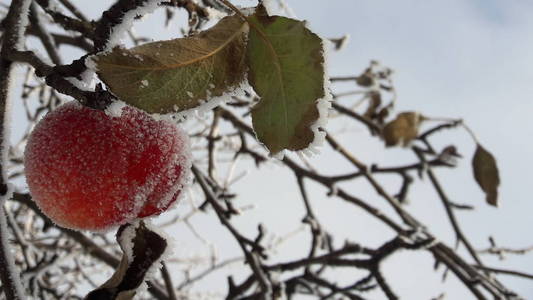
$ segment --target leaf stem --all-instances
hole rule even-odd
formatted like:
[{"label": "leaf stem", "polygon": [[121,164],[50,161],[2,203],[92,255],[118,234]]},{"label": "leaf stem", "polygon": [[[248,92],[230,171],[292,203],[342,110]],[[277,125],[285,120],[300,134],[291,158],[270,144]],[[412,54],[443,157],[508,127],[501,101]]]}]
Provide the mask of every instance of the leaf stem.
[{"label": "leaf stem", "polygon": [[468,126],[463,122],[462,121],[460,125],[469,133],[469,134],[474,141],[475,143],[479,145],[480,143],[477,137],[471,128]]},{"label": "leaf stem", "polygon": [[268,46],[271,51],[274,55],[275,57],[276,53],[276,52],[265,33],[252,22],[250,22],[249,18],[243,14],[240,10],[228,1],[226,0],[218,0],[220,1],[225,5],[229,7],[232,10],[246,22],[247,22],[249,26],[257,32]]}]

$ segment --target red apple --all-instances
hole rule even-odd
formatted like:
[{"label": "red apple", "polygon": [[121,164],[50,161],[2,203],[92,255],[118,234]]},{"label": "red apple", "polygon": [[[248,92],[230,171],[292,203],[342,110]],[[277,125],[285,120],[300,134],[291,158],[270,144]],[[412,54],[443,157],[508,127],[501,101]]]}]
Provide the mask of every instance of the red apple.
[{"label": "red apple", "polygon": [[140,110],[127,106],[123,108],[120,116],[111,117],[102,111],[88,108],[72,100],[46,115],[36,126],[29,138],[25,152],[25,166],[27,183],[33,199],[44,213],[60,226],[74,229],[93,230],[106,230],[112,227],[130,222],[137,218],[159,214],[167,209],[176,200],[182,189],[190,168],[190,154],[188,136],[172,122],[158,121]]}]

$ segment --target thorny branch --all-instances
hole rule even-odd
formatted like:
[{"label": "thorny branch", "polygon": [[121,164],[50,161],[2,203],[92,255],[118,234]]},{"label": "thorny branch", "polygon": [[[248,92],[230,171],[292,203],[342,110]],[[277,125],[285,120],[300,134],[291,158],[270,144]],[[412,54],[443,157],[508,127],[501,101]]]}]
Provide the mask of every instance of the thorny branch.
[{"label": "thorny branch", "polygon": [[[455,209],[472,209],[467,205],[454,203],[447,195],[446,190],[433,170],[437,168],[452,168],[456,166],[445,157],[445,150],[435,149],[429,139],[443,130],[459,127],[463,121],[444,122],[420,134],[412,149],[418,160],[393,166],[380,166],[362,161],[332,132],[327,132],[327,147],[353,167],[351,172],[327,175],[307,161],[288,155],[278,163],[292,174],[295,186],[300,195],[303,210],[299,218],[309,236],[309,244],[301,246],[301,257],[273,264],[268,258],[275,256],[275,245],[268,240],[267,228],[259,223],[255,237],[248,236],[235,220],[249,208],[239,206],[239,190],[233,185],[246,173],[235,174],[238,165],[250,157],[258,168],[273,162],[257,142],[248,118],[254,95],[250,91],[248,99],[233,99],[226,105],[215,109],[208,120],[196,119],[188,121],[197,156],[193,170],[195,181],[188,203],[190,210],[186,214],[178,213],[161,226],[184,224],[209,251],[208,257],[197,259],[169,258],[157,275],[148,282],[149,299],[197,299],[193,289],[209,277],[243,260],[240,274],[229,275],[226,299],[271,299],[278,296],[310,295],[320,299],[332,299],[339,296],[350,299],[366,299],[366,293],[379,291],[389,299],[401,298],[381,266],[385,260],[401,250],[426,251],[432,254],[437,265],[445,265],[477,299],[519,299],[517,295],[499,282],[496,276],[500,274],[532,279],[529,273],[484,265],[480,254],[526,254],[530,248],[514,249],[498,246],[491,240],[491,248],[477,251],[463,230],[455,213]],[[13,62],[29,65],[21,96],[29,124],[27,132],[18,144],[9,149],[9,165],[2,164],[2,171],[10,171],[10,181],[23,175],[21,149],[32,126],[43,113],[54,108],[62,101],[58,93],[70,96],[87,105],[101,109],[114,100],[114,96],[99,85],[94,91],[82,90],[72,83],[73,78],[80,79],[85,69],[84,58],[106,48],[114,28],[122,23],[124,16],[151,1],[115,1],[99,20],[90,20],[69,0],[48,0],[22,1],[13,0],[0,27],[2,34],[0,104],[7,102],[7,82]],[[28,194],[16,193],[6,206],[7,225],[13,234],[17,252],[15,262],[29,293],[37,299],[59,299],[67,294],[74,299],[82,299],[83,291],[77,290],[76,281],[83,281],[93,286],[98,284],[93,274],[118,265],[120,252],[114,243],[104,234],[86,234],[57,227],[36,207]],[[391,113],[397,98],[390,71],[374,62],[359,75],[332,78],[332,83],[353,81],[358,90],[334,93],[331,116],[366,127],[373,138],[379,138],[386,120]],[[379,247],[370,247],[348,240],[340,248],[332,241],[337,234],[321,223],[320,211],[314,208],[312,201],[320,196],[310,192],[310,185],[322,187],[331,201],[338,200],[360,209],[358,213],[367,214],[389,229],[393,237],[383,241]],[[469,256],[465,257],[427,230],[425,225],[410,213],[404,204],[417,177],[427,176],[445,210],[457,238],[456,243],[466,247]],[[176,10],[185,9],[190,22],[181,32],[191,33],[201,30],[210,18],[210,10],[228,14],[227,8],[217,1],[161,0],[161,8],[166,10],[166,26],[174,19]],[[217,256],[214,245],[195,227],[194,218],[201,215],[217,219],[224,230],[228,231],[241,252],[223,260]],[[37,51],[14,47],[23,38],[15,20],[30,12],[26,35],[36,36],[48,58]],[[368,184],[393,213],[360,196],[343,184],[359,181]],[[9,269],[0,269],[3,292],[8,299],[22,299]],[[340,269],[358,270],[364,273],[347,284],[341,284],[328,274]],[[77,47],[87,54],[65,66],[60,47],[65,44]],[[394,195],[379,179],[382,174],[398,176],[402,184]],[[135,44],[146,39],[130,35]],[[358,97],[355,105],[346,104],[351,97]],[[58,25],[64,31],[50,30],[52,24]],[[2,245],[0,251],[11,250],[10,245]],[[8,190],[4,177],[2,192]],[[185,266],[175,272],[177,263]],[[45,83],[35,80],[34,75],[43,79]],[[359,109],[365,103],[366,110]]]}]

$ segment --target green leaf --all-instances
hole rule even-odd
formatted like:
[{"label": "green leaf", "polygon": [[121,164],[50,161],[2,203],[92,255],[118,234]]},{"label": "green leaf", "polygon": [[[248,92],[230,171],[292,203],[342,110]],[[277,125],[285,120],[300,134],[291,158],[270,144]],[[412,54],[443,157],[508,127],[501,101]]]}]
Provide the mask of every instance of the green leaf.
[{"label": "green leaf", "polygon": [[421,123],[424,119],[418,112],[402,112],[392,121],[386,124],[384,128],[382,134],[386,144],[386,146],[394,146],[399,145],[404,147],[409,145],[418,135],[418,131]]},{"label": "green leaf", "polygon": [[304,150],[314,140],[314,134],[310,127],[319,117],[317,106],[317,100],[325,97],[324,78],[324,57],[322,41],[318,36],[306,28],[304,22],[278,16],[268,16],[264,8],[260,5],[256,10],[255,14],[249,17],[250,27],[249,39],[247,47],[247,59],[249,67],[248,76],[248,81],[260,98],[259,103],[253,108],[252,115],[253,126],[258,138],[273,154],[285,149],[294,150]]},{"label": "green leaf", "polygon": [[110,53],[97,55],[94,59],[101,79],[120,100],[151,113],[164,113],[182,111],[196,107],[213,97],[220,96],[243,81],[246,72],[245,57],[245,37],[248,26],[240,17],[232,16],[221,19],[215,26],[197,35],[173,40],[153,42],[129,49],[115,48]]},{"label": "green leaf", "polygon": [[487,203],[494,206],[498,206],[498,187],[500,183],[499,174],[495,159],[491,153],[489,152],[478,143],[472,162],[474,175],[475,179],[486,195],[486,199]]}]

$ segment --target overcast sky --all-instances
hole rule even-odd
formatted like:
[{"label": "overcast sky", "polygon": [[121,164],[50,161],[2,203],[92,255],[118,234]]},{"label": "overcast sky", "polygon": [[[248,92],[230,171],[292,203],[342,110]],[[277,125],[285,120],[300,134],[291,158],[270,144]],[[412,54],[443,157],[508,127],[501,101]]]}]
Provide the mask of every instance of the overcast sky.
[{"label": "overcast sky", "polygon": [[[466,233],[474,236],[474,244],[479,248],[487,246],[487,236],[492,233],[498,242],[513,247],[525,247],[533,244],[531,236],[533,200],[530,192],[533,144],[533,123],[531,116],[533,109],[533,2],[488,0],[466,1],[346,1],[340,0],[324,2],[316,1],[288,0],[297,17],[309,20],[311,27],[323,36],[328,37],[350,33],[351,41],[341,53],[331,54],[331,75],[349,75],[361,69],[372,58],[396,70],[395,81],[399,96],[398,110],[416,110],[431,116],[446,116],[463,118],[476,133],[479,139],[498,159],[502,180],[500,201],[502,206],[497,209],[483,205],[483,195],[473,183],[469,166],[473,145],[464,132],[456,131],[446,134],[442,141],[459,142],[459,151],[466,157],[459,172],[443,172],[442,183],[452,191],[449,196],[455,201],[476,204],[477,212],[472,214],[459,214]],[[441,210],[434,191],[422,188],[411,198],[413,210],[418,216],[429,221],[433,218],[434,206]],[[533,270],[533,256],[510,259],[502,265],[526,271]],[[526,297],[533,297],[533,283],[523,280],[505,281]],[[444,221],[439,227],[431,229],[446,237],[444,228],[450,228]],[[396,287],[409,294],[418,282],[413,279],[412,286]],[[385,161],[394,161],[394,157],[379,157]],[[499,262],[495,260],[487,260],[496,266]],[[420,296],[405,299],[422,299]],[[359,145],[354,141],[354,149]]]},{"label": "overcast sky", "polygon": [[[483,195],[473,181],[469,165],[474,146],[465,133],[458,130],[446,134],[439,142],[459,142],[459,150],[465,157],[458,172],[441,172],[443,185],[450,189],[450,197],[455,201],[477,205],[477,213],[459,214],[465,231],[473,236],[474,243],[478,248],[487,247],[487,236],[492,233],[498,242],[513,247],[526,247],[533,244],[531,233],[533,202],[530,190],[533,146],[533,122],[531,118],[533,111],[533,2],[488,0],[466,1],[354,1],[334,0],[325,2],[319,1],[287,0],[299,18],[308,20],[311,28],[324,37],[337,37],[345,33],[351,36],[350,42],[341,53],[333,53],[330,62],[330,75],[350,75],[361,70],[372,58],[396,70],[394,78],[398,94],[398,110],[416,110],[431,116],[463,118],[476,133],[479,139],[498,159],[502,181],[500,197],[501,207],[497,209],[483,205]],[[433,190],[421,187],[411,198],[413,212],[419,217],[428,221],[434,220],[434,210],[442,210]],[[501,265],[527,271],[533,270],[533,256],[509,259]],[[522,280],[503,280],[527,297],[533,296],[533,283]],[[355,154],[372,156],[376,148],[359,144],[351,139]],[[434,222],[438,225],[430,229],[442,236],[452,236],[445,232],[450,224]],[[395,287],[410,295],[420,283],[415,279],[410,281],[413,286]],[[374,160],[394,163],[397,153],[390,154],[385,153]],[[405,299],[423,299],[420,295],[412,294]],[[500,264],[495,260],[486,260],[494,265]],[[363,148],[359,154],[357,148]]]},{"label": "overcast sky", "polygon": [[[492,234],[499,244],[511,247],[527,247],[533,244],[531,236],[533,203],[529,187],[531,183],[533,125],[530,116],[533,111],[533,34],[533,3],[525,1],[359,1],[334,0],[327,1],[287,0],[297,18],[308,20],[310,28],[325,38],[350,34],[350,42],[342,51],[332,53],[329,62],[331,75],[356,75],[374,58],[395,70],[395,83],[398,93],[398,110],[417,110],[429,116],[463,118],[475,132],[483,145],[497,157],[501,173],[500,208],[496,209],[485,204],[483,194],[473,180],[470,161],[475,145],[463,130],[446,131],[435,142],[439,147],[454,143],[465,157],[457,170],[438,170],[441,181],[453,201],[477,206],[474,213],[457,213],[464,230],[478,249],[488,247],[488,236]],[[251,236],[255,231],[255,224],[260,220],[279,234],[287,233],[299,226],[299,219],[293,216],[302,212],[298,193],[290,176],[279,167],[262,168],[256,177],[250,176],[235,188],[241,188],[240,201],[255,204],[258,209],[235,221],[248,227]],[[466,299],[472,296],[452,275],[443,285],[439,274],[432,273],[433,261],[431,256],[423,253],[402,252],[388,260],[385,267],[394,290],[405,299],[430,299],[446,289],[447,299]],[[390,232],[360,212],[335,201],[328,201],[324,189],[311,189],[312,200],[327,229],[337,233],[341,244],[345,238],[378,246]],[[454,235],[435,192],[428,183],[416,184],[411,194],[409,210],[450,246],[454,244]],[[362,126],[354,134],[340,138],[357,157],[365,161],[389,165],[416,160],[408,150],[383,150],[382,142],[369,138]],[[511,257],[503,262],[491,257],[484,257],[487,264],[526,271],[533,270],[533,256]],[[334,160],[327,152],[311,160],[328,172],[352,171],[343,160]],[[527,298],[533,295],[533,284],[529,281],[501,276],[502,281]],[[345,187],[386,210],[380,198],[366,185],[354,183]],[[281,246],[280,253],[290,258],[305,238]],[[339,280],[353,279],[354,274],[338,274]],[[380,299],[383,295],[375,294],[372,299]]]},{"label": "overcast sky", "polygon": [[[533,164],[533,122],[530,116],[533,110],[533,2],[524,0],[503,1],[493,0],[460,1],[406,0],[402,1],[358,0],[286,0],[296,16],[309,21],[309,27],[325,39],[350,34],[350,41],[342,51],[332,53],[329,62],[331,75],[357,75],[373,58],[395,70],[394,80],[398,93],[398,110],[417,110],[428,116],[462,118],[475,131],[482,144],[497,157],[501,175],[500,208],[496,209],[484,204],[484,196],[473,180],[469,162],[475,146],[464,131],[456,130],[444,133],[435,143],[441,146],[455,142],[464,156],[458,170],[437,171],[452,200],[477,206],[475,213],[458,213],[461,224],[476,248],[487,248],[487,237],[492,234],[501,245],[520,248],[532,246],[533,202],[530,189]],[[250,235],[255,234],[255,224],[261,219],[281,235],[299,227],[300,217],[294,217],[290,213],[302,213],[301,202],[292,178],[278,166],[265,167],[235,187],[242,189],[241,204],[254,203],[258,209],[235,222],[249,227]],[[440,284],[440,273],[432,275],[432,258],[427,254],[403,252],[387,261],[385,269],[394,290],[405,299],[430,299],[446,289],[448,299],[465,299],[470,294],[450,275],[446,284]],[[340,232],[339,236],[377,246],[391,233],[357,210],[329,201],[322,189],[312,189],[313,200],[329,230]],[[453,234],[435,192],[426,184],[417,184],[410,198],[409,210],[449,245],[453,245]],[[343,141],[355,155],[365,161],[387,165],[415,161],[408,150],[383,151],[383,143],[369,139],[362,127],[349,138]],[[150,34],[155,40],[176,37],[178,25],[161,31],[162,16],[160,12],[152,16],[138,28],[139,33]],[[487,264],[531,272],[533,268],[533,255],[508,258],[504,263],[486,256]],[[533,284],[529,281],[501,276],[502,281],[527,298],[533,296]],[[102,0],[83,1],[73,1],[96,18],[110,2]],[[228,236],[213,232],[211,228],[219,224],[211,217],[211,222],[206,219],[196,220],[200,228],[216,242],[224,243]],[[351,170],[342,161],[326,160],[327,154],[311,159],[328,170]],[[188,246],[186,229],[178,228],[174,233],[181,248],[175,251],[195,251]],[[368,199],[380,201],[367,186],[355,184],[347,188],[367,193]],[[289,259],[298,244],[288,244],[279,251]],[[212,281],[213,286],[227,286],[223,275]],[[238,245],[227,245],[227,251],[236,250]],[[256,2],[244,0],[239,2],[252,6]],[[420,274],[430,274],[421,284]],[[71,51],[72,58],[78,56],[80,52]],[[286,212],[278,217],[280,206]],[[159,36],[153,36],[155,25]]]}]

